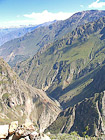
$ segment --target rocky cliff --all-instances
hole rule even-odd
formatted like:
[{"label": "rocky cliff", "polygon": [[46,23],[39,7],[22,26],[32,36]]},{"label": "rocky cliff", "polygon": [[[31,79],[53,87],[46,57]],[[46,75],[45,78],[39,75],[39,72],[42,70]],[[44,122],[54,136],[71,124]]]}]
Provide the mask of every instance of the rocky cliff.
[{"label": "rocky cliff", "polygon": [[50,124],[55,120],[60,111],[60,109],[55,101],[53,101],[48,97],[44,91],[34,88],[24,82],[17,76],[15,72],[13,72],[9,65],[3,61],[2,57],[0,60],[0,122],[1,124],[15,120],[18,120],[20,124],[21,123],[29,121],[33,122],[35,125],[39,126],[42,131]]},{"label": "rocky cliff", "polygon": [[94,97],[88,98],[89,99],[85,98],[82,102],[80,102],[72,107],[68,108],[60,113],[55,122],[51,123],[53,124],[49,126],[46,131],[50,131],[52,133],[58,133],[60,132],[65,133],[69,133],[73,131],[75,131],[81,135],[82,136],[90,135],[93,136],[98,136],[102,134],[105,134],[105,90],[104,92],[98,93],[95,94]]}]

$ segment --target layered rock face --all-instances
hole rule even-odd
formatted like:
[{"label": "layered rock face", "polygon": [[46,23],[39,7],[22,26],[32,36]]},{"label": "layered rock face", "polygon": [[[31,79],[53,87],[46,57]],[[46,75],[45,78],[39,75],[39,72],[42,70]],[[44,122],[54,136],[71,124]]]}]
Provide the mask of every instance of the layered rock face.
[{"label": "layered rock face", "polygon": [[103,93],[97,93],[92,97],[88,99],[87,98],[85,99],[81,102],[70,108],[68,108],[62,112],[60,113],[55,122],[53,122],[51,126],[48,127],[46,131],[50,131],[52,133],[57,133],[61,132],[65,133],[69,133],[73,131],[75,131],[79,133],[82,136],[88,135],[93,136],[99,136],[101,134],[105,134],[105,92],[101,92]]},{"label": "layered rock face", "polygon": [[2,57],[0,60],[0,123],[3,124],[14,120],[18,120],[20,122],[18,123],[30,122],[34,122],[35,125],[39,126],[41,131],[42,131],[54,121],[61,110],[56,103],[56,102],[51,100],[46,94],[46,93],[41,90],[34,88],[24,82],[17,76],[15,72],[13,72],[9,65],[3,61]]}]

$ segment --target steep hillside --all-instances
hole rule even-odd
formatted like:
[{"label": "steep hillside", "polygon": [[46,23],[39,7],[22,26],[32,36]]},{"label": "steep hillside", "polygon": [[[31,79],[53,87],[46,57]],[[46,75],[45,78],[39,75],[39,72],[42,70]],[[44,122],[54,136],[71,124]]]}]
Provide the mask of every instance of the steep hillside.
[{"label": "steep hillside", "polygon": [[17,76],[15,72],[12,71],[12,70],[7,63],[4,62],[3,59],[0,59],[0,124],[1,124],[15,120],[18,120],[20,124],[27,121],[32,121],[35,125],[39,126],[42,131],[52,123],[56,118],[60,111],[60,107],[59,109],[58,104],[56,101],[52,101],[46,94],[44,91],[34,88],[24,82]]},{"label": "steep hillside", "polygon": [[[55,98],[60,101],[60,102],[64,108],[71,106],[81,101],[86,97],[89,97],[93,95],[97,92],[101,92],[101,91],[105,90],[104,83],[104,77],[100,74],[104,73],[105,53],[105,32],[104,34],[105,28],[105,17],[102,18],[94,22],[86,24],[77,28],[73,31],[64,37],[60,40],[53,43],[47,50],[40,54],[35,55],[33,58],[21,63],[17,66],[16,70],[20,77],[33,86],[38,86],[36,87],[41,88],[46,91],[51,97]],[[101,77],[101,80],[96,77],[98,72]],[[92,88],[92,82],[93,84],[95,88]],[[96,84],[94,79],[98,79],[96,82]],[[100,82],[102,83],[98,82],[98,80],[102,81]],[[99,86],[99,90],[98,89]]]},{"label": "steep hillside", "polygon": [[85,11],[74,14],[73,16],[68,19],[64,21],[60,21],[56,22],[55,23],[45,27],[41,27],[36,29],[32,32],[27,34],[23,37],[16,39],[6,43],[2,46],[0,48],[0,54],[11,66],[13,62],[15,64],[17,64],[15,63],[21,60],[21,61],[27,58],[28,57],[32,56],[37,53],[38,50],[43,47],[50,43],[54,42],[54,41],[59,39],[65,35],[66,34],[73,31],[77,26],[82,25],[86,23],[94,21],[99,18],[105,16],[105,11],[91,10],[93,11]]},{"label": "steep hillside", "polygon": [[81,102],[70,108],[68,108],[60,113],[55,122],[51,123],[53,124],[49,126],[46,131],[50,131],[50,132],[55,134],[56,133],[62,132],[63,133],[69,133],[73,131],[75,131],[81,135],[82,136],[90,135],[91,136],[100,136],[101,134],[105,134],[105,92],[101,92],[103,93],[98,94],[100,93],[95,94],[94,97],[92,97],[88,99],[87,98],[85,99]]}]

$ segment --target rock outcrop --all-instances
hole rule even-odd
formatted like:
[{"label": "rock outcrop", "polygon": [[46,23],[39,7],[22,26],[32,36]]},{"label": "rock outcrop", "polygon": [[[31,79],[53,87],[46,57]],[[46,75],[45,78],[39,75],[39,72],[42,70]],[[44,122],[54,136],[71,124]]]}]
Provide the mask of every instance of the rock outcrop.
[{"label": "rock outcrop", "polygon": [[12,135],[16,130],[18,126],[18,121],[13,121],[15,122],[11,122],[9,129],[9,134]]},{"label": "rock outcrop", "polygon": [[[13,72],[9,65],[2,60],[4,59],[0,59],[0,124],[2,124],[17,120],[18,120],[20,124],[26,122],[34,122],[35,125],[39,127],[40,127],[40,131],[42,131],[47,127],[54,121],[61,110],[58,106],[57,103],[49,98],[44,91],[34,88],[21,80],[20,79],[16,74],[17,73]],[[12,130],[12,125],[11,128]],[[14,127],[13,129],[15,129]]]},{"label": "rock outcrop", "polygon": [[31,123],[27,125],[28,124],[26,124],[19,126],[18,125],[18,121],[14,121],[16,122],[11,122],[11,124],[7,125],[0,125],[0,139],[5,140],[5,139],[8,140],[51,140],[47,135],[43,133],[39,133],[37,132],[35,127]]}]

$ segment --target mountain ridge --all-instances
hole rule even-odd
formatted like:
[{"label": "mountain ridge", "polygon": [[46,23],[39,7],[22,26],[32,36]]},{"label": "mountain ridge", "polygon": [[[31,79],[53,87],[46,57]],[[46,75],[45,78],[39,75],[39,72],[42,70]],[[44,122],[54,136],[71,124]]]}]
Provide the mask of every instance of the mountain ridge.
[{"label": "mountain ridge", "polygon": [[[45,27],[41,27],[35,30],[21,38],[13,40],[4,44],[4,45],[0,47],[0,55],[2,55],[4,59],[12,65],[12,63],[17,64],[15,63],[20,62],[20,60],[23,60],[27,58],[28,57],[32,56],[37,53],[38,50],[43,47],[50,43],[52,43],[57,40],[61,38],[68,33],[73,31],[76,27],[86,23],[91,22],[100,18],[101,17],[105,16],[105,11],[91,10],[92,11],[87,11],[79,12],[75,14],[68,19],[63,21],[58,21],[55,23]],[[7,56],[7,60],[6,58]],[[18,62],[18,58],[19,60]]]},{"label": "mountain ridge", "polygon": [[17,38],[19,38],[25,35],[26,34],[31,32],[37,28],[41,27],[42,26],[47,26],[57,21],[53,21],[51,22],[47,22],[42,24],[36,25],[30,25],[22,26],[22,25],[18,27],[3,28],[0,28],[0,46],[7,42]]}]

